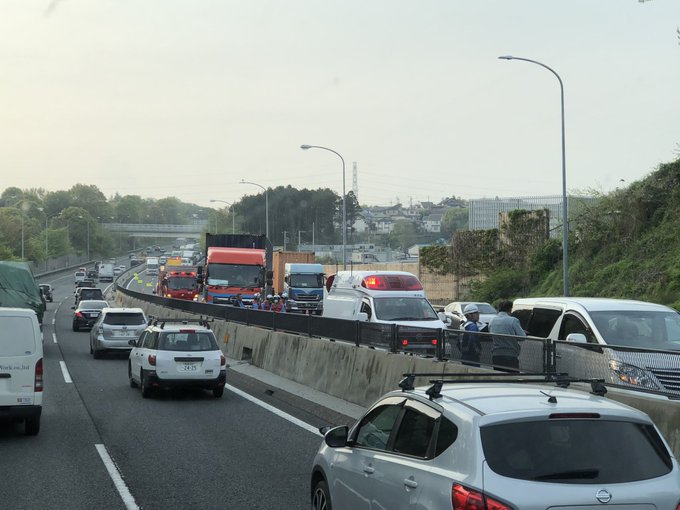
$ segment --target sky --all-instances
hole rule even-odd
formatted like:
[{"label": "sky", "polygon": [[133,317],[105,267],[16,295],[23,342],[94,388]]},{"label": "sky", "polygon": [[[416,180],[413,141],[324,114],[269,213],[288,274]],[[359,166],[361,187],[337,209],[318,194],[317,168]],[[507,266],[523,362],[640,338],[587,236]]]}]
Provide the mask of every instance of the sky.
[{"label": "sky", "polygon": [[339,153],[345,161],[345,190],[354,189],[354,165],[361,205],[409,204],[455,196],[467,199],[562,194],[560,84],[554,75],[537,64],[497,59],[508,54],[541,62],[557,72],[564,84],[567,193],[607,192],[630,184],[680,156],[680,1],[676,0],[341,0],[0,0],[0,190],[10,186],[65,190],[76,184],[96,185],[108,198],[117,193],[158,199],[170,196],[203,206],[224,206],[210,199],[234,202],[263,190],[240,180],[252,181],[264,187],[330,188],[341,195],[343,183],[342,159],[323,149],[300,150],[301,143],[326,147]]}]

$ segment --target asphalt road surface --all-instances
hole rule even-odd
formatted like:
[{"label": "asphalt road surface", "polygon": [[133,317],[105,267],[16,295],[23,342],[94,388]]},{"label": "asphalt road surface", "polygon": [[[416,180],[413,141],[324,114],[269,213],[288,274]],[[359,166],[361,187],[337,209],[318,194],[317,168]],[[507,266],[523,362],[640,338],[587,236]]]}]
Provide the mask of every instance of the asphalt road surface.
[{"label": "asphalt road surface", "polygon": [[[69,273],[40,279],[54,286],[55,303],[49,303],[44,322],[45,393],[40,435],[33,437],[23,436],[23,427],[17,424],[0,424],[0,509],[134,509],[296,509],[309,507],[309,477],[312,460],[322,438],[313,428],[327,424],[350,423],[352,419],[228,369],[227,390],[222,398],[214,399],[211,393],[197,390],[163,393],[151,399],[142,399],[139,389],[130,388],[127,376],[127,353],[111,354],[95,361],[89,353],[89,331],[72,332],[73,276]],[[139,286],[146,288],[151,279],[141,273]],[[263,407],[262,401],[274,409]]]}]

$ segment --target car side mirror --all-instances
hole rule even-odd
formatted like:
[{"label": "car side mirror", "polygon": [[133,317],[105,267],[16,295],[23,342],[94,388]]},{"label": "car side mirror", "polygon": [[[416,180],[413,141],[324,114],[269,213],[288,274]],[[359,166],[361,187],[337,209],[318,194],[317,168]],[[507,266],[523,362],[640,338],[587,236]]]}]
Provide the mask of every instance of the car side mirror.
[{"label": "car side mirror", "polygon": [[128,345],[133,346],[131,347],[136,347],[137,345],[137,340],[135,339],[131,339],[129,340],[128,341]]},{"label": "car side mirror", "polygon": [[443,311],[439,311],[437,315],[442,322],[446,324],[450,324],[451,322],[449,318]]},{"label": "car side mirror", "polygon": [[567,334],[566,341],[569,342],[574,343],[583,344],[587,343],[587,339],[585,335],[581,333],[572,333],[568,335]]},{"label": "car side mirror", "polygon": [[357,315],[357,320],[362,321],[368,321],[368,314],[365,312],[359,312]]},{"label": "car side mirror", "polygon": [[343,447],[347,445],[349,427],[345,425],[333,428],[327,431],[324,436],[324,440],[327,445],[332,448]]}]

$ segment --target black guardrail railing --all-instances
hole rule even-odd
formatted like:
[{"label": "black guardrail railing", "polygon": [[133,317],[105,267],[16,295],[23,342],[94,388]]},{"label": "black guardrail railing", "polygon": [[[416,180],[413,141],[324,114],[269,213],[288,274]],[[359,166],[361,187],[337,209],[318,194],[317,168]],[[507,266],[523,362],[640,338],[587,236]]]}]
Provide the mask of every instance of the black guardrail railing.
[{"label": "black guardrail railing", "polygon": [[[117,286],[117,290],[131,297],[166,307],[243,324],[319,338],[346,342],[356,345],[389,351],[430,357],[442,360],[458,361],[488,368],[495,368],[493,362],[493,339],[500,336],[477,332],[480,347],[479,362],[471,363],[463,359],[461,348],[462,331],[454,329],[437,329],[417,328],[392,324],[383,324],[290,313],[281,313],[167,298],[138,292]],[[566,372],[572,376],[586,378],[604,378],[607,385],[642,392],[680,399],[680,352],[591,344],[583,344],[532,337],[507,337],[509,339],[517,339],[520,347],[518,359],[520,372],[545,373]]]}]

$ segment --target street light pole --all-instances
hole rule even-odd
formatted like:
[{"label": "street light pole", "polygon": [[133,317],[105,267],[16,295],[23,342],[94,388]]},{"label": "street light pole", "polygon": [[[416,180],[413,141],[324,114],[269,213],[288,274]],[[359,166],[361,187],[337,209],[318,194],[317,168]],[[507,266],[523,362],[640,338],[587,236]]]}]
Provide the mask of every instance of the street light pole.
[{"label": "street light pole", "polygon": [[538,65],[550,71],[558,80],[560,87],[561,113],[561,135],[562,157],[562,192],[563,238],[562,242],[563,246],[563,294],[565,297],[569,296],[568,269],[568,232],[569,228],[568,221],[568,203],[566,187],[566,163],[565,140],[565,123],[564,100],[564,90],[563,83],[558,73],[548,66],[540,62],[526,58],[511,56],[500,56],[499,59],[508,60],[520,60]]},{"label": "street light pole", "polygon": [[232,234],[235,234],[235,212],[233,208],[233,204],[223,200],[213,199],[211,199],[210,202],[220,202],[229,205],[230,207],[231,212],[232,216]]},{"label": "street light pole", "polygon": [[253,182],[249,182],[242,179],[241,184],[248,184],[257,186],[264,190],[265,198],[265,213],[266,219],[265,217],[266,236],[269,240],[269,231],[268,208],[269,210],[268,203],[268,193],[267,188],[259,184]]},{"label": "street light pole", "polygon": [[335,154],[342,160],[342,235],[343,251],[342,256],[343,266],[343,270],[346,269],[346,228],[347,224],[346,213],[346,203],[345,180],[345,162],[343,157],[339,153],[332,149],[326,147],[320,146],[303,144],[299,147],[303,150],[314,148],[325,150]]}]

